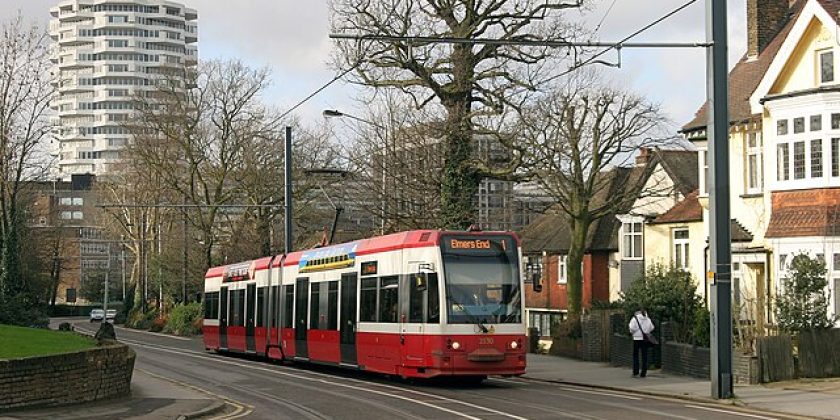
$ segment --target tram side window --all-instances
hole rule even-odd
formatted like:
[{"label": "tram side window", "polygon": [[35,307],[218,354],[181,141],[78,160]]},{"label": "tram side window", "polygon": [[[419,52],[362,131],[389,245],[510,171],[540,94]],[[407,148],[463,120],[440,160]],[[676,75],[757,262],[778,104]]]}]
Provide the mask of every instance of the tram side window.
[{"label": "tram side window", "polygon": [[364,278],[361,280],[360,303],[360,322],[376,322],[376,317],[377,313],[376,309],[377,303],[377,278]]},{"label": "tram side window", "polygon": [[237,299],[239,302],[238,313],[237,311],[238,321],[237,326],[244,326],[245,324],[246,299],[245,301],[246,289],[236,291],[238,296]]},{"label": "tram side window", "polygon": [[283,326],[285,328],[293,328],[294,289],[294,285],[287,285],[283,287],[284,303]]},{"label": "tram side window", "polygon": [[280,308],[279,305],[280,300],[278,292],[279,294],[280,286],[271,286],[271,295],[266,299],[273,301],[273,305],[271,305],[272,311],[270,315],[270,321],[269,325],[275,328],[278,326],[278,316]]},{"label": "tram side window", "polygon": [[266,291],[267,287],[261,287],[257,289],[256,310],[256,327],[264,327],[265,313],[267,309]]},{"label": "tram side window", "polygon": [[205,294],[205,304],[204,319],[218,319],[219,313],[219,292],[210,292]]},{"label": "tram side window", "polygon": [[229,307],[228,324],[230,326],[239,326],[243,325],[242,320],[239,315],[240,308],[244,302],[241,302],[239,298],[239,290],[230,290],[229,293],[230,297],[229,298],[230,303]]},{"label": "tram side window", "polygon": [[309,329],[320,329],[319,319],[320,319],[320,283],[315,283],[310,286],[311,290],[310,311],[310,316]]},{"label": "tram side window", "polygon": [[379,322],[388,323],[396,323],[398,320],[398,316],[399,310],[398,306],[399,298],[398,300],[399,284],[398,277],[394,276],[392,277],[382,277],[380,280],[379,303]]},{"label": "tram side window", "polygon": [[328,304],[327,325],[327,329],[332,330],[338,330],[338,295],[339,281],[330,281],[328,284]]},{"label": "tram side window", "polygon": [[428,282],[427,291],[428,295],[427,304],[427,323],[440,323],[440,310],[438,286],[438,278],[437,273],[430,273],[428,277]]}]

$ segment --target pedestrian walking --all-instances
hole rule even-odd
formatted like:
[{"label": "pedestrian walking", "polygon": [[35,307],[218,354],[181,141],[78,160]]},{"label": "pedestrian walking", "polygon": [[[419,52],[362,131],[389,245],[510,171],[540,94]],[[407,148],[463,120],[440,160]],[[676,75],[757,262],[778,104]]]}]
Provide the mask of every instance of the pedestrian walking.
[{"label": "pedestrian walking", "polygon": [[[633,377],[646,377],[648,366],[648,350],[653,344],[657,344],[656,339],[650,334],[654,329],[653,323],[644,308],[639,308],[631,319],[629,325],[629,330],[633,337],[633,356],[632,373]],[[640,368],[640,355],[641,357],[641,371]]]}]

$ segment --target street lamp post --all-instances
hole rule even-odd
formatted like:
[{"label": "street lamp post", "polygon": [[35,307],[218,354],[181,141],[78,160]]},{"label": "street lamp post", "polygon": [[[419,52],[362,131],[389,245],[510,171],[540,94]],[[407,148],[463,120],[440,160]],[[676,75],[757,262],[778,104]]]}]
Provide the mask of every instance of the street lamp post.
[{"label": "street lamp post", "polygon": [[380,234],[384,235],[385,231],[387,208],[387,190],[386,186],[387,172],[387,143],[388,139],[386,127],[378,123],[358,117],[336,110],[323,110],[322,115],[326,118],[337,118],[346,117],[375,127],[381,129],[386,132],[386,136],[382,148],[382,169],[381,192],[382,196],[381,209],[381,213]]}]

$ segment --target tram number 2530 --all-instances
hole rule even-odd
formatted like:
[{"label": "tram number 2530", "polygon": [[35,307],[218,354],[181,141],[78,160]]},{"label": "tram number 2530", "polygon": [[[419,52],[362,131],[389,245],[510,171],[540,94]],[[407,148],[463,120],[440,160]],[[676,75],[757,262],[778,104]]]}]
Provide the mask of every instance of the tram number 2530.
[{"label": "tram number 2530", "polygon": [[479,337],[479,345],[490,345],[494,344],[494,338],[492,337]]}]

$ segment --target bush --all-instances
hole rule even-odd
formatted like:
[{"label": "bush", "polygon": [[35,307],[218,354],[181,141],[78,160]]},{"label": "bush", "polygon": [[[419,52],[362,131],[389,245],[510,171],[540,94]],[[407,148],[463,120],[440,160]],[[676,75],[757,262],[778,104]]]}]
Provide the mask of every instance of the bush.
[{"label": "bush", "polygon": [[782,278],[782,290],[776,300],[776,313],[779,326],[782,330],[790,332],[798,332],[804,330],[829,328],[833,326],[835,319],[828,316],[829,301],[826,291],[828,284],[826,276],[826,265],[824,261],[810,258],[806,253],[794,255],[786,276]]},{"label": "bush", "polygon": [[180,304],[173,307],[163,331],[167,333],[184,336],[198,335],[201,331],[201,326],[203,322],[203,306],[199,303],[192,303],[188,304]]},{"label": "bush", "polygon": [[38,328],[48,328],[49,323],[49,319],[44,311],[37,305],[33,304],[31,299],[29,299],[25,296],[18,296],[5,299],[6,300],[0,303],[0,324],[14,325],[18,326]]},{"label": "bush", "polygon": [[73,325],[67,322],[62,322],[64,323],[60,323],[58,328],[60,332],[61,331],[73,331]]},{"label": "bush", "polygon": [[634,282],[626,293],[622,294],[621,302],[628,321],[639,307],[646,308],[650,317],[658,327],[663,322],[672,322],[675,341],[692,344],[699,340],[694,336],[708,334],[708,321],[706,325],[706,332],[702,332],[701,322],[696,319],[705,309],[701,299],[696,293],[696,285],[691,277],[690,273],[674,267],[667,267],[657,264],[652,266],[638,279]]},{"label": "bush", "polygon": [[162,332],[167,323],[167,318],[165,317],[158,317],[153,320],[151,325],[149,329],[149,331],[156,332]]},{"label": "bush", "polygon": [[158,318],[158,312],[156,308],[149,310],[145,313],[140,312],[139,307],[131,310],[126,321],[125,326],[129,328],[145,330],[149,330],[152,326],[154,320]]},{"label": "bush", "polygon": [[710,347],[710,311],[703,307],[696,309],[694,326],[692,334],[694,345],[705,347]]}]

